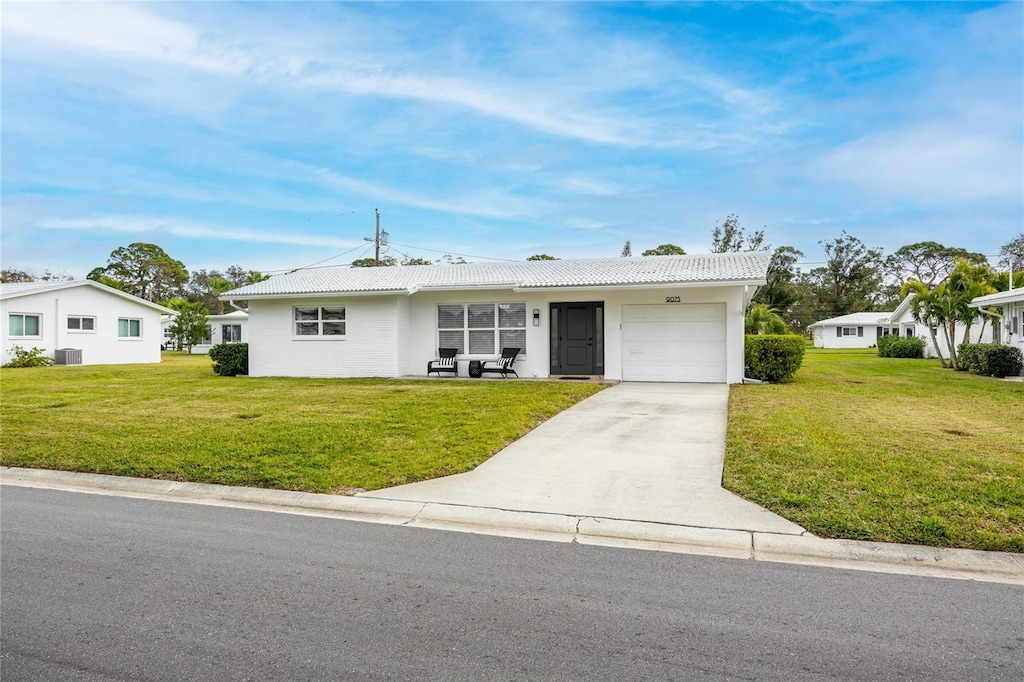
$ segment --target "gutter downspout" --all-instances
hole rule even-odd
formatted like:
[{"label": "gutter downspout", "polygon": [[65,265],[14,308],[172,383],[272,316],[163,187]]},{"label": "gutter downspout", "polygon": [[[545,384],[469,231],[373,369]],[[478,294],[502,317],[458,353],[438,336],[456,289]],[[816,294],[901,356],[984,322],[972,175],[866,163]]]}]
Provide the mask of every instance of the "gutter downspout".
[{"label": "gutter downspout", "polygon": [[248,312],[247,308],[243,308],[237,305],[233,299],[229,299],[228,301],[229,305],[237,310],[248,313]]}]

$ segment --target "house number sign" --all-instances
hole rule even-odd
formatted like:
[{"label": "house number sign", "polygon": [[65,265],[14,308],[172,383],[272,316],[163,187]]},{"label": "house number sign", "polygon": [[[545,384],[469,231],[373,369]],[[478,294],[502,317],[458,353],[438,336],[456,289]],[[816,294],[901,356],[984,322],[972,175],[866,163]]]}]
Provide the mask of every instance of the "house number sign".
[{"label": "house number sign", "polygon": [[666,303],[680,303],[681,301],[681,297],[679,296],[667,296],[665,300],[666,300]]}]

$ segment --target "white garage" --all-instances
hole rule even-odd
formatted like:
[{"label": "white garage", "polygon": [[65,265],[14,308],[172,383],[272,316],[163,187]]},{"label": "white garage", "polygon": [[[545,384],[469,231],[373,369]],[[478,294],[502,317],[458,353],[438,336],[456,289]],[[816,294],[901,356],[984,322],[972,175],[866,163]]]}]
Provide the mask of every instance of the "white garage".
[{"label": "white garage", "polygon": [[666,303],[646,305],[624,305],[622,309],[622,380],[627,381],[645,381],[723,383],[727,382],[726,303],[677,304]]}]

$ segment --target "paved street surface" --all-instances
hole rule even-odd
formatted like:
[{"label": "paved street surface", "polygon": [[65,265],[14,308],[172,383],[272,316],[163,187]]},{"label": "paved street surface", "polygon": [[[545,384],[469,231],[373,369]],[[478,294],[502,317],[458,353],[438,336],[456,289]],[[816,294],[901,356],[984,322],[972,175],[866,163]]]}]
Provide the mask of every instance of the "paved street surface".
[{"label": "paved street surface", "polygon": [[21,680],[709,680],[713,679],[1024,680],[1024,588],[1014,586],[532,541],[263,512],[4,486],[0,498],[0,677],[6,682]]}]

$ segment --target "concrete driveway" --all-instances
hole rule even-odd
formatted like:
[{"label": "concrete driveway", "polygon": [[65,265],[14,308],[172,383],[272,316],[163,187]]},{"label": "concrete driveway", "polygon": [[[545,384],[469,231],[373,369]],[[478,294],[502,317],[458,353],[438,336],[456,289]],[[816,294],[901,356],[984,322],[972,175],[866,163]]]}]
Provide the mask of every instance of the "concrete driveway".
[{"label": "concrete driveway", "polygon": [[652,522],[702,527],[800,535],[804,529],[721,488],[729,389],[726,385],[692,384],[622,383],[607,389],[561,413],[497,454],[472,472],[360,494],[361,497]]}]

